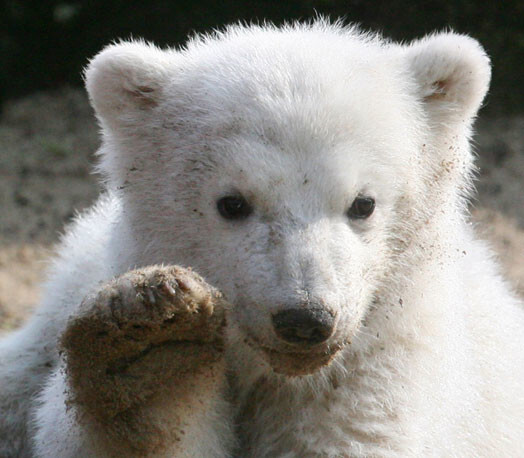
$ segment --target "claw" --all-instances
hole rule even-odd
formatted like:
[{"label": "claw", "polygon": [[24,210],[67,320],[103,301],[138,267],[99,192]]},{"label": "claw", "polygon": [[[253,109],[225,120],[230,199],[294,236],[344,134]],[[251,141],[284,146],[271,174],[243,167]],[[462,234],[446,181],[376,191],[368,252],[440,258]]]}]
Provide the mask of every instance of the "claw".
[{"label": "claw", "polygon": [[177,296],[176,295],[176,291],[173,287],[169,282],[165,282],[163,286],[166,291],[173,297]]},{"label": "claw", "polygon": [[153,293],[151,289],[146,289],[148,297],[150,303],[154,305],[155,303],[156,305],[156,300]]}]

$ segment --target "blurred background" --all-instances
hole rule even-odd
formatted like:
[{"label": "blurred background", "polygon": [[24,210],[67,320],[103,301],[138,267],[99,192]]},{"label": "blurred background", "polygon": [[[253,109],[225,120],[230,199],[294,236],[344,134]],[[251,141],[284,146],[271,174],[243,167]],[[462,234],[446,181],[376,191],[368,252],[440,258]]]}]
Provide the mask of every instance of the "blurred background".
[{"label": "blurred background", "polygon": [[503,262],[504,270],[519,293],[524,294],[524,84],[524,0],[493,2],[467,0],[448,1],[284,0],[253,1],[225,0],[219,2],[208,0],[101,0],[79,1],[40,0],[2,0],[0,8],[0,331],[15,327],[25,318],[38,299],[40,283],[48,260],[64,226],[80,211],[93,202],[99,191],[96,177],[91,172],[98,143],[97,125],[82,88],[82,70],[88,60],[106,44],[118,38],[141,37],[163,46],[182,46],[188,35],[212,30],[232,22],[260,22],[267,20],[279,24],[285,21],[310,19],[322,15],[360,24],[363,29],[375,31],[395,40],[406,42],[436,30],[453,30],[473,36],[486,48],[494,66],[491,90],[480,115],[475,140],[479,166],[478,197],[472,204],[473,219],[483,237],[488,239]]},{"label": "blurred background", "polygon": [[345,18],[349,22],[360,23],[363,28],[377,31],[396,40],[410,40],[435,30],[451,29],[471,35],[483,43],[494,63],[493,85],[490,97],[487,101],[485,111],[496,113],[519,112],[524,104],[524,91],[520,90],[524,79],[524,2],[520,0],[506,0],[502,2],[489,2],[476,0],[434,1],[389,0],[385,1],[347,0],[280,0],[254,1],[230,0],[102,0],[80,1],[38,0],[4,0],[0,16],[0,95],[3,100],[24,95],[36,90],[56,88],[66,84],[81,85],[81,71],[87,59],[113,39],[133,36],[145,38],[163,46],[171,46],[183,44],[188,34],[208,31],[232,22],[269,20],[277,24],[294,19],[307,19],[319,14]]}]

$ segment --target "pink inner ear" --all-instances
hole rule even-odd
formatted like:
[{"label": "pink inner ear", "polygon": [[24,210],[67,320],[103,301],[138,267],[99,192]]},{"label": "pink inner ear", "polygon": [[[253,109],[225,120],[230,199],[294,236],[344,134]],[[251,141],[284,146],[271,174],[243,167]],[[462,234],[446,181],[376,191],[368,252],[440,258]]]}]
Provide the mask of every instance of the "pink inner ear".
[{"label": "pink inner ear", "polygon": [[426,100],[437,100],[445,98],[447,94],[446,88],[447,88],[449,81],[445,80],[438,80],[431,85],[431,94],[425,97]]},{"label": "pink inner ear", "polygon": [[138,103],[144,107],[152,107],[157,105],[157,101],[154,95],[155,89],[147,86],[138,86],[131,88],[124,88],[124,91],[131,95],[133,98],[137,99]]},{"label": "pink inner ear", "polygon": [[154,89],[150,87],[144,86],[137,86],[136,89],[138,92],[143,93],[149,93],[154,92]]}]

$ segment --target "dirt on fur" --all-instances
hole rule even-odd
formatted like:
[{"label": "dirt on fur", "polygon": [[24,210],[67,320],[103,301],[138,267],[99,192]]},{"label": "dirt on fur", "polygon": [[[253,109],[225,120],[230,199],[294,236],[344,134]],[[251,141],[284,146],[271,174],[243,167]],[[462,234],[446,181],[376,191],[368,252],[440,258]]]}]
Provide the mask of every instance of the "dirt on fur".
[{"label": "dirt on fur", "polygon": [[[82,211],[94,202],[99,192],[98,178],[91,173],[99,140],[98,130],[94,115],[82,90],[65,88],[57,91],[40,93],[4,105],[0,121],[0,258],[0,333],[17,327],[27,318],[39,300],[40,284],[44,278],[47,261],[52,258],[53,246],[77,211]],[[524,116],[491,120],[481,118],[477,125],[478,134],[475,139],[479,166],[478,197],[473,203],[473,220],[479,233],[488,240],[501,260],[504,272],[519,293],[524,294]]]},{"label": "dirt on fur", "polygon": [[[224,383],[223,336],[227,304],[218,291],[208,285],[201,277],[190,270],[174,266],[152,266],[127,273],[101,287],[98,293],[84,300],[79,315],[69,322],[61,341],[61,349],[67,362],[66,372],[71,390],[68,401],[77,408],[75,412],[94,416],[114,440],[135,452],[152,452],[171,442],[170,437],[184,426],[173,417],[165,420],[170,426],[159,421],[155,406],[156,400],[166,398],[158,403],[170,402],[197,409]],[[202,390],[188,390],[187,385],[202,384]]]}]

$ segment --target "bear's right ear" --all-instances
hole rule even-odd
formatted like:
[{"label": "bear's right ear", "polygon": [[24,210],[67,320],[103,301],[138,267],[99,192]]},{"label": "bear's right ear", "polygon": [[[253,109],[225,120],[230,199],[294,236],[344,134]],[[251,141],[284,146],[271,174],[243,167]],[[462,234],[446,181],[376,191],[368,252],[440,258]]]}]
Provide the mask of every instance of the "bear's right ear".
[{"label": "bear's right ear", "polygon": [[173,52],[163,51],[153,45],[142,42],[134,41],[114,44],[107,47],[91,60],[85,72],[85,83],[92,104],[100,120],[111,127],[128,126],[140,121],[149,111],[157,105],[162,96],[162,91],[173,66]]}]

